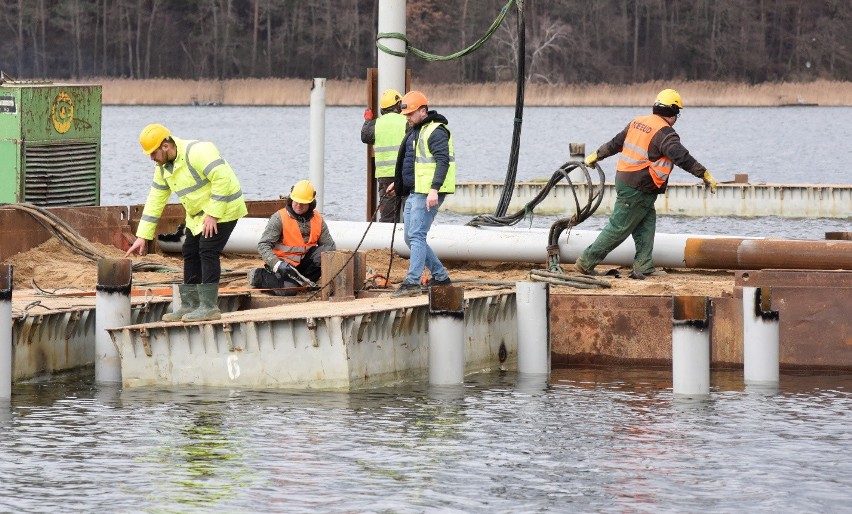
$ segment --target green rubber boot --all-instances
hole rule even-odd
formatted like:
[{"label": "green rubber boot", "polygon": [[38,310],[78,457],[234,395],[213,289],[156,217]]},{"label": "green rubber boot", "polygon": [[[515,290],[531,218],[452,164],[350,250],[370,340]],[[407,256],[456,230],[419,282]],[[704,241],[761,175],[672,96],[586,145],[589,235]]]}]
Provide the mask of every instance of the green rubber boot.
[{"label": "green rubber boot", "polygon": [[180,322],[183,316],[197,309],[199,305],[199,296],[197,288],[197,284],[182,284],[178,286],[181,303],[181,307],[173,312],[167,313],[162,317],[162,321],[169,322]]},{"label": "green rubber boot", "polygon": [[209,283],[205,284],[199,284],[197,287],[200,304],[194,311],[183,315],[182,322],[208,321],[221,319],[221,312],[218,306],[218,295],[219,283]]}]

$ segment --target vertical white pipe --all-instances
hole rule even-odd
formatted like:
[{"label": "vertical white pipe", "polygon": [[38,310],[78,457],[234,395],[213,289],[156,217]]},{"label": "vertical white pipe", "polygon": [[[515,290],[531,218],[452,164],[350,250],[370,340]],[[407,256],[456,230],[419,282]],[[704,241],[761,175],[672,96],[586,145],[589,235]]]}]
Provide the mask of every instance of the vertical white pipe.
[{"label": "vertical white pipe", "polygon": [[429,297],[429,383],[433,385],[441,385],[462,384],[464,380],[465,357],[464,346],[465,342],[464,329],[463,289],[451,286],[430,288]]},{"label": "vertical white pipe", "polygon": [[325,113],[326,101],[325,88],[326,78],[313,78],[310,100],[310,180],[316,191],[316,208],[319,212],[323,212],[324,180],[324,157],[325,135]]},{"label": "vertical white pipe", "polygon": [[[675,396],[686,397],[704,397],[709,395],[710,379],[710,341],[709,318],[709,303],[706,297],[674,297],[674,312],[672,330],[672,358],[673,392]],[[705,305],[702,310],[701,301]]]},{"label": "vertical white pipe", "polygon": [[748,287],[743,287],[743,343],[744,383],[749,384],[775,384],[779,383],[780,341],[779,319],[778,311],[769,310],[769,296],[770,292],[768,288]]},{"label": "vertical white pipe", "polygon": [[182,306],[182,300],[180,294],[180,289],[179,284],[173,284],[172,289],[173,294],[173,298],[171,306],[172,312],[178,311]]},{"label": "vertical white pipe", "polygon": [[[405,76],[406,58],[389,54],[379,49],[377,49],[377,65],[378,69],[377,90],[378,96],[386,89],[392,88],[402,93],[405,93]],[[397,33],[405,35],[406,31],[406,0],[380,0],[378,14],[378,33]],[[406,48],[404,40],[393,38],[379,38],[378,43],[396,52],[405,52]]]},{"label": "vertical white pipe", "polygon": [[107,330],[127,325],[131,317],[131,302],[130,261],[126,259],[100,259],[98,263],[98,283],[96,287],[95,360],[95,383],[121,383],[121,363],[120,356]]},{"label": "vertical white pipe", "polygon": [[13,276],[13,266],[3,263],[0,267],[0,399],[11,399],[13,368],[13,342],[12,333],[13,327],[12,312]]},{"label": "vertical white pipe", "polygon": [[516,282],[516,291],[518,343],[518,373],[541,374],[549,374],[551,369],[550,362],[551,355],[549,317],[549,284],[542,282]]}]

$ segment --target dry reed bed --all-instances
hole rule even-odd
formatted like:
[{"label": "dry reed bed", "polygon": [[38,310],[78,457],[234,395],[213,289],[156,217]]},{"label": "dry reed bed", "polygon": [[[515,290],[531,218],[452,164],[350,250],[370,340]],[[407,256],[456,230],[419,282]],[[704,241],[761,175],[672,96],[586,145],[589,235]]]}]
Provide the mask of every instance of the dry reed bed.
[{"label": "dry reed bed", "polygon": [[[525,92],[525,104],[531,106],[646,106],[661,88],[673,87],[681,93],[687,106],[772,106],[798,104],[815,104],[827,106],[852,106],[852,82],[820,81],[805,83],[767,83],[755,85],[705,81],[686,82],[674,81],[622,85],[608,84],[527,84]],[[297,79],[264,79],[200,80],[156,79],[142,80],[93,78],[81,82],[103,84],[103,103],[109,105],[183,105],[194,104],[301,106],[309,105],[312,81]],[[515,82],[497,83],[449,84],[414,83],[413,88],[422,90],[435,106],[513,106],[516,94]],[[331,106],[366,105],[366,82],[357,80],[327,80],[326,85],[326,104]]]}]

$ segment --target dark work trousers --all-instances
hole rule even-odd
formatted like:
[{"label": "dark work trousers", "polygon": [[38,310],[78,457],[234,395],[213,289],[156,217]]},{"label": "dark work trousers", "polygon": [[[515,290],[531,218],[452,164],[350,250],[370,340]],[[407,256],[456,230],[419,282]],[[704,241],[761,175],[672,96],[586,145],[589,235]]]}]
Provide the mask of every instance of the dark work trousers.
[{"label": "dark work trousers", "polygon": [[237,220],[231,221],[217,224],[217,233],[207,239],[200,232],[197,236],[192,234],[189,229],[185,229],[185,237],[182,249],[182,254],[184,261],[184,284],[219,283],[221,272],[220,255],[236,225]]},{"label": "dark work trousers", "polygon": [[[301,286],[288,277],[283,273],[273,273],[267,267],[258,269],[259,276],[258,277],[259,283],[258,287],[266,289],[274,289],[273,294],[281,296],[288,296],[295,295],[296,291],[291,288],[297,288]],[[295,269],[305,277],[314,282],[320,281],[321,277],[321,254],[331,248],[327,246],[316,246],[309,248]]]},{"label": "dark work trousers", "polygon": [[394,182],[394,177],[377,178],[378,185],[379,201],[379,217],[378,221],[387,223],[402,222],[402,206],[404,205],[406,197],[401,198],[401,202],[397,203],[397,196],[391,196],[387,194],[386,190],[388,186]]}]

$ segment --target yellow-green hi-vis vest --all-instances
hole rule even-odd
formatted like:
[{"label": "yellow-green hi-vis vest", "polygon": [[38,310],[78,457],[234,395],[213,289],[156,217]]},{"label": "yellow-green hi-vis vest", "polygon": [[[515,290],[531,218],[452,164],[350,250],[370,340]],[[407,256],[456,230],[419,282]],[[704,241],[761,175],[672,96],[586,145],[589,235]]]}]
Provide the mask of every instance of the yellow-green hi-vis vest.
[{"label": "yellow-green hi-vis vest", "polygon": [[375,178],[381,178],[395,177],[395,167],[400,145],[407,129],[407,120],[404,115],[394,112],[381,115],[376,121],[374,129],[375,133],[374,153],[375,167]]},{"label": "yellow-green hi-vis vest", "polygon": [[[428,140],[432,133],[440,126],[444,126],[449,131],[445,124],[433,121],[421,127],[415,147],[415,162],[414,171],[415,177],[414,192],[428,194],[431,188],[437,162],[428,147]],[[455,179],[456,167],[454,155],[454,146],[451,132],[448,143],[449,153],[449,167],[444,181],[438,192],[443,193],[453,193],[455,189]]]},{"label": "yellow-green hi-vis vest", "polygon": [[176,193],[186,212],[185,224],[194,236],[202,232],[204,215],[210,215],[222,223],[235,220],[247,215],[247,209],[238,179],[228,163],[222,158],[214,145],[210,142],[186,140],[173,137],[177,150],[177,154],[170,171],[166,166],[156,166],[153,180],[137,230],[136,236],[148,240],[153,239],[157,224],[172,192]]}]

